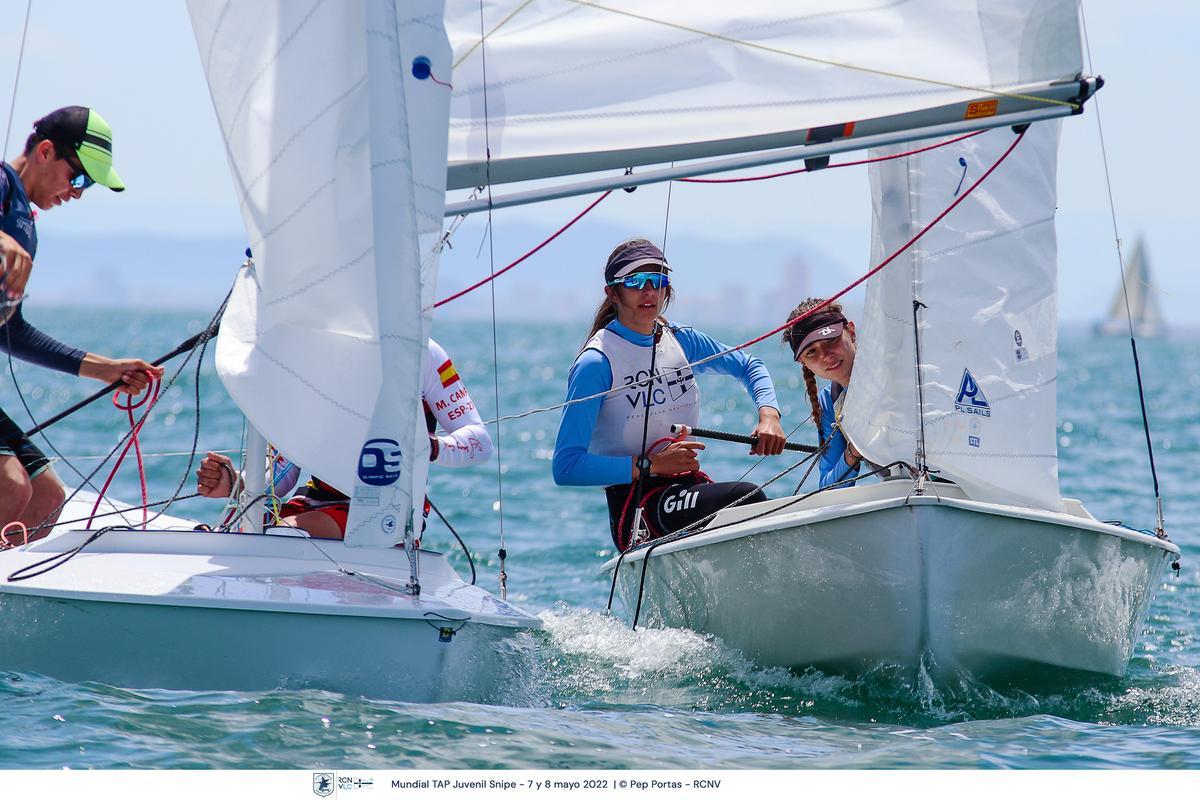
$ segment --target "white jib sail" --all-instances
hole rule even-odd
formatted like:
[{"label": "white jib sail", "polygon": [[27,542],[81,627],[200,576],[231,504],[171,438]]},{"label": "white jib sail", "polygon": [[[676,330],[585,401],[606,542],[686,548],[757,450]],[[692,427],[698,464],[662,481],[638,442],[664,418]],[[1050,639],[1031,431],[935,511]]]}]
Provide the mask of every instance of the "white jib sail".
[{"label": "white jib sail", "polygon": [[[483,184],[488,146],[492,183],[783,147],[878,132],[882,121],[904,117],[908,127],[989,116],[1068,103],[1081,67],[1077,0],[760,0],[487,0],[448,0],[446,20],[455,58],[450,130],[450,189]],[[1056,102],[1030,97],[1061,81]],[[487,32],[486,67],[480,37]]]},{"label": "white jib sail", "polygon": [[418,530],[430,452],[420,399],[422,364],[431,322],[424,310],[432,304],[443,209],[449,91],[450,51],[442,25],[441,0],[302,3],[254,0],[224,3],[191,0],[189,10],[217,114],[223,132],[255,263],[238,277],[216,347],[218,373],[246,417],[274,445],[300,465],[353,497],[347,543],[385,546],[399,541],[409,523]]},{"label": "white jib sail", "polygon": [[[852,378],[843,411],[843,429],[868,460],[880,465],[899,460],[916,464],[921,427],[917,408],[922,407],[927,464],[939,475],[958,482],[972,499],[1060,511],[1056,441],[1056,169],[1060,122],[1035,123],[1003,165],[913,247],[869,282]],[[870,172],[874,208],[872,257],[876,264],[919,232],[992,165],[1016,137],[1010,129],[996,129],[959,143],[915,156],[871,165]],[[919,302],[920,365],[915,356],[914,301]]]}]

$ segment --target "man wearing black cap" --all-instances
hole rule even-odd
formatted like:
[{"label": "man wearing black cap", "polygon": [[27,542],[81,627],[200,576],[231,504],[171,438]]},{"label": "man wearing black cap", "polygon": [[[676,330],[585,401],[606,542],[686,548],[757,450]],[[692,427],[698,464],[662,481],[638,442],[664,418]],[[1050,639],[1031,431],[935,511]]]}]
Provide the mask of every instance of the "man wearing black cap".
[{"label": "man wearing black cap", "polygon": [[[36,255],[37,241],[34,206],[45,211],[80,197],[95,182],[120,192],[125,187],[112,165],[112,131],[98,112],[78,105],[56,110],[36,122],[22,153],[10,163],[0,163],[0,347],[11,355],[52,369],[92,378],[105,383],[121,383],[119,390],[133,395],[142,392],[152,377],[161,377],[162,369],[138,358],[114,359],[72,348],[39,331],[26,321],[22,313],[23,291]],[[22,429],[0,409],[0,526],[18,520],[30,528],[41,525],[44,532],[56,520],[66,493],[44,454],[24,436]]]}]

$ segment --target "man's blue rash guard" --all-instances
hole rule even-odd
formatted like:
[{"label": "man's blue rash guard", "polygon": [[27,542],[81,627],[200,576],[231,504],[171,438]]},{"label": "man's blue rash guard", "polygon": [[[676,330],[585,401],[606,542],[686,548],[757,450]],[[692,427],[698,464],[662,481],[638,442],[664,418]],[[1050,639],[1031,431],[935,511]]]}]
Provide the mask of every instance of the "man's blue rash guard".
[{"label": "man's blue rash guard", "polygon": [[[7,323],[0,321],[0,348],[23,360],[48,368],[77,375],[86,352],[68,346],[45,334],[27,322],[23,316],[22,309],[19,304]],[[7,163],[0,164],[0,229],[9,235],[29,253],[31,259],[36,255],[37,237],[32,210],[23,185],[16,173]]]},{"label": "man's blue rash guard", "polygon": [[820,489],[858,475],[860,464],[850,468],[844,458],[847,447],[847,441],[840,428],[835,428],[836,415],[834,408],[835,397],[833,392],[836,385],[838,396],[844,389],[838,384],[832,383],[819,390],[818,399],[821,413],[820,426],[820,441],[824,442],[832,433],[832,437],[820,460],[819,468],[820,474],[819,484]]},{"label": "man's blue rash guard", "polygon": [[[590,454],[588,450],[603,400],[598,398],[565,406],[560,424],[553,459],[553,477],[557,485],[589,485],[608,486],[629,483],[631,479],[631,456],[605,456]],[[740,351],[734,351],[692,369],[696,372],[722,374],[738,378],[753,398],[758,408],[778,406],[772,380],[760,359]],[[576,360],[569,373],[567,401],[599,394],[612,389],[612,373],[607,357],[597,350],[585,350]],[[728,349],[725,345],[692,328],[670,325],[687,361],[692,363]],[[637,333],[615,320],[606,327],[632,344],[650,348],[653,335]]]}]

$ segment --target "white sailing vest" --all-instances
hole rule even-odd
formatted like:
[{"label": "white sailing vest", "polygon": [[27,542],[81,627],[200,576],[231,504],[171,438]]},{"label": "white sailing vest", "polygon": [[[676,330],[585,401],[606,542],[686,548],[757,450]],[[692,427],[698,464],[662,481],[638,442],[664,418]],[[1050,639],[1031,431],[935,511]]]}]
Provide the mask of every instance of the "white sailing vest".
[{"label": "white sailing vest", "polygon": [[634,385],[649,378],[651,349],[629,342],[609,329],[600,329],[583,348],[599,351],[607,358],[611,368],[614,388],[628,387],[604,397],[588,449],[591,454],[613,456],[638,456],[641,452],[647,403],[651,413],[645,439],[647,448],[660,438],[671,437],[670,426],[674,424],[696,425],[699,419],[700,401],[698,388],[681,347],[670,328],[664,325],[655,357],[655,379],[650,383]]}]

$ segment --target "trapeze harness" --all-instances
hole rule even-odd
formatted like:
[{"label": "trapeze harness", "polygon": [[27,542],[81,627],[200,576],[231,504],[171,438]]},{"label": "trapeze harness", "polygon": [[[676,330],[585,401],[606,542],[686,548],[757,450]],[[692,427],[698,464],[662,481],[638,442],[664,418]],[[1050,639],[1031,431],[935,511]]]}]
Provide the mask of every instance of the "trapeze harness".
[{"label": "trapeze harness", "polygon": [[[672,423],[694,427],[699,419],[700,402],[699,391],[680,344],[669,326],[662,326],[655,356],[655,374],[652,383],[637,385],[650,377],[647,348],[630,342],[607,328],[600,329],[583,348],[602,352],[611,367],[614,388],[626,387],[604,397],[587,451],[600,456],[639,456],[645,431],[646,455],[657,453],[676,440],[669,430]],[[681,530],[743,497],[749,503],[767,499],[754,484],[743,482],[714,482],[700,470],[676,475],[649,475],[644,482],[644,494],[640,504],[650,540]],[[633,482],[605,487],[612,534],[617,550],[624,551],[633,545],[632,530],[638,486]]]}]

